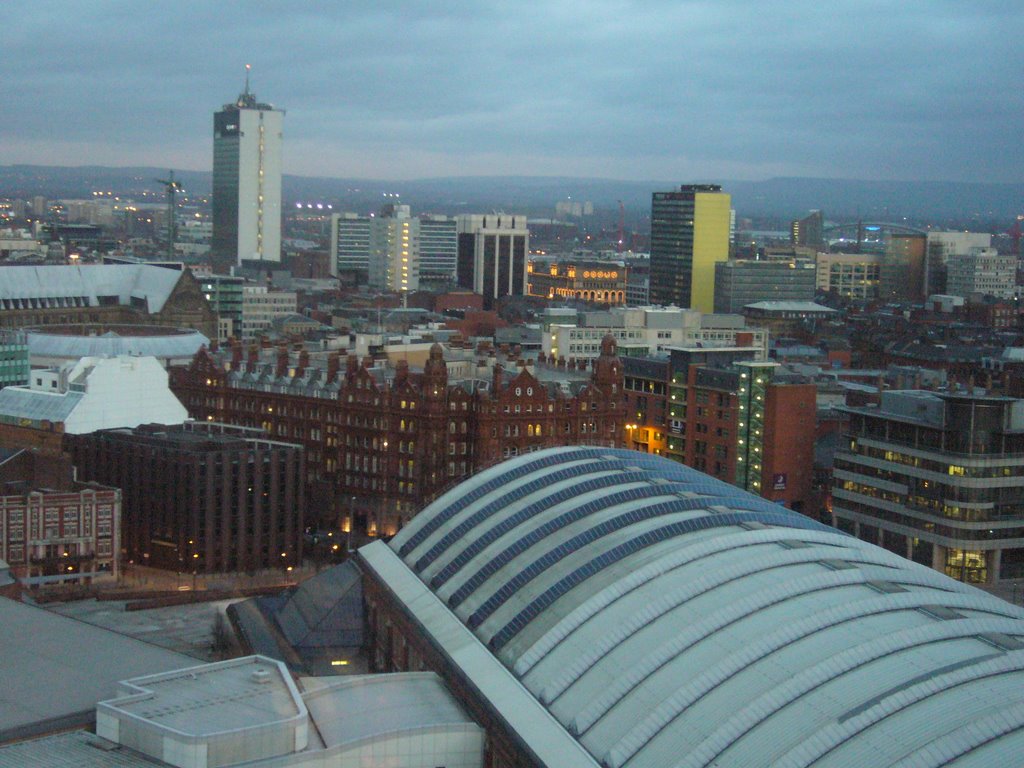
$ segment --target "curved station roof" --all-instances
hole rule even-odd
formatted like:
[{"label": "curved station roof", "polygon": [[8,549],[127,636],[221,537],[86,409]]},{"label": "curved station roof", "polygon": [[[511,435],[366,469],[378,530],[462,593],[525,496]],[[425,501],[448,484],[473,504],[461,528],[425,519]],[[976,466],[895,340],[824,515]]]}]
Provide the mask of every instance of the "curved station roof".
[{"label": "curved station roof", "polygon": [[197,330],[155,326],[106,326],[102,332],[93,332],[91,327],[51,326],[27,329],[27,339],[30,355],[34,357],[74,359],[91,356],[110,356],[127,355],[190,359],[204,346],[209,346],[210,340]]},{"label": "curved station roof", "polygon": [[648,768],[664,766],[870,766],[1009,765],[1024,755],[1024,610],[667,459],[631,451],[599,448],[559,448],[519,457],[486,470],[449,491],[420,513],[389,545],[378,542],[360,550],[366,564],[396,597],[532,749],[540,764]]}]

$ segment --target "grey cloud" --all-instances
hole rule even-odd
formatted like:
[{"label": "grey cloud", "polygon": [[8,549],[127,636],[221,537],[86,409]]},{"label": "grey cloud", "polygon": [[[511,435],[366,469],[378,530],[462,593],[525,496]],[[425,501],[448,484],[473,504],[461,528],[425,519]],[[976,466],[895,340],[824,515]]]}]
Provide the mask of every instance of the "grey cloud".
[{"label": "grey cloud", "polygon": [[[488,172],[487,163],[553,175],[582,170],[593,176],[647,177],[652,167],[663,168],[662,176],[714,175],[716,167],[759,173],[807,173],[823,176],[1018,180],[1024,170],[1016,136],[1024,104],[1019,86],[1024,13],[1019,2],[931,0],[767,3],[748,0],[705,2],[598,0],[591,2],[358,2],[287,5],[276,3],[130,3],[110,0],[87,3],[35,2],[7,20],[0,60],[10,85],[6,120],[0,123],[0,162],[64,162],[64,143],[119,146],[160,157],[192,157],[192,168],[208,168],[211,113],[241,90],[243,63],[252,63],[254,88],[260,97],[287,109],[288,172],[345,174],[353,159],[383,175],[417,176],[447,166],[451,175]],[[13,157],[10,149],[52,145],[46,157]]]}]

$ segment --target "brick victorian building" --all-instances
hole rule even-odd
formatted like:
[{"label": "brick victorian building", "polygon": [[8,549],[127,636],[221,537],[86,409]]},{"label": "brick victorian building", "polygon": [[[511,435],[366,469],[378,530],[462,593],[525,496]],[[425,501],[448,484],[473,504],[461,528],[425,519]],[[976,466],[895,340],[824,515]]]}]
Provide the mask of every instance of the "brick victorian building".
[{"label": "brick victorian building", "polygon": [[390,369],[350,354],[343,364],[338,352],[313,365],[309,353],[278,349],[273,363],[262,362],[259,350],[250,347],[246,361],[241,346],[218,352],[201,350],[188,367],[171,370],[171,387],[194,419],[263,428],[275,439],[301,444],[306,448],[310,524],[377,535],[392,535],[440,491],[505,458],[560,445],[622,446],[625,417],[622,368],[613,338],[607,337],[588,371],[583,364],[530,362],[510,357],[479,362],[474,370],[450,376],[442,346],[434,344],[421,373],[400,360]]}]

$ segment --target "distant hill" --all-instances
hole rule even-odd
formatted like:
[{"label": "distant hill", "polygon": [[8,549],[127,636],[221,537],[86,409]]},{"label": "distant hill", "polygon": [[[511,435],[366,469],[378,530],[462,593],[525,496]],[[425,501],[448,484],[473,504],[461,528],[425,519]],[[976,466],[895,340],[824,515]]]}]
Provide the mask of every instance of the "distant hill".
[{"label": "distant hill", "polygon": [[[1024,211],[1024,184],[880,181],[801,178],[776,178],[758,182],[717,180],[731,195],[739,216],[797,218],[812,209],[822,209],[829,218],[892,220],[901,218],[1007,222]],[[614,211],[620,199],[633,216],[649,214],[651,192],[668,189],[688,180],[638,182],[603,179],[547,177],[459,177],[395,181],[291,176],[284,176],[284,198],[289,205],[299,200],[329,202],[343,209],[372,210],[382,202],[384,193],[398,193],[418,210],[445,213],[487,210],[523,211],[532,216],[551,216],[555,202],[569,198],[592,202],[597,210]],[[87,198],[95,190],[111,190],[133,195],[163,192],[155,180],[166,177],[167,168],[58,167],[13,165],[0,167],[0,197],[29,197],[40,193],[50,198]],[[190,195],[209,195],[211,183],[210,172],[174,171]]]}]

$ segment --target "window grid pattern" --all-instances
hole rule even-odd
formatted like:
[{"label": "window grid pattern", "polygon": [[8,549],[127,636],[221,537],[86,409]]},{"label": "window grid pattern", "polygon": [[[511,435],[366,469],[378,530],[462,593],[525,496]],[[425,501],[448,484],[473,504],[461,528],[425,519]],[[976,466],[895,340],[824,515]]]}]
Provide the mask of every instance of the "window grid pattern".
[{"label": "window grid pattern", "polygon": [[[820,530],[820,524],[791,513],[745,512],[729,512],[680,521],[652,530],[612,548],[570,573],[539,595],[491,638],[489,646],[496,651],[501,649],[542,611],[576,586],[607,567],[640,550],[674,537],[712,528],[755,522],[769,525],[810,530]],[[532,577],[526,569],[491,598],[493,600],[508,587],[508,592],[497,601],[498,606]],[[569,552],[558,552],[567,544],[557,548],[544,557],[556,556],[555,561]],[[676,502],[669,502],[660,505],[668,508],[663,513],[678,510]],[[470,627],[478,626],[486,617],[473,624],[474,615],[470,620]],[[497,609],[496,604],[487,615]]]},{"label": "window grid pattern", "polygon": [[[431,587],[436,588],[447,582],[449,578],[487,546],[505,533],[539,512],[587,492],[611,486],[637,482],[648,481],[653,477],[647,472],[626,471],[581,482],[547,496],[502,521],[471,544],[431,580]],[[580,476],[580,469],[574,468],[561,471],[535,480],[523,486],[521,494],[517,491],[483,508],[458,526],[416,563],[416,571],[422,571],[453,544],[459,541],[473,528],[479,525],[496,512],[504,510],[509,497],[519,499],[556,482]],[[681,472],[663,473],[663,477],[685,482],[687,475]],[[627,469],[623,462],[609,462],[607,466],[601,465],[597,469]],[[687,486],[681,490],[691,491],[691,487]]]},{"label": "window grid pattern", "polygon": [[[463,539],[466,534],[492,516],[503,511],[512,503],[550,485],[580,477],[582,471],[577,468],[567,468],[535,479],[518,487],[501,497],[489,503],[457,525],[416,562],[415,570],[420,572],[431,564],[453,544]],[[594,488],[649,479],[649,473],[635,473],[626,474],[620,473],[579,483],[571,488],[569,498],[583,492],[582,487],[594,483],[601,483]],[[593,466],[595,471],[618,470],[624,469],[622,462],[608,462]],[[554,499],[562,495],[563,491],[552,494],[527,508],[541,504],[542,508],[557,503]]]},{"label": "window grid pattern", "polygon": [[445,522],[477,500],[494,490],[534,471],[559,464],[585,459],[599,460],[608,450],[600,452],[596,450],[581,450],[546,456],[514,468],[500,474],[456,499],[450,504],[426,519],[422,528],[413,534],[410,538],[399,550],[399,556],[404,557],[433,533]]},{"label": "window grid pattern", "polygon": [[[601,510],[631,501],[673,494],[679,490],[680,484],[657,486],[646,486],[613,493],[567,511],[531,531],[491,559],[452,594],[448,601],[449,607],[456,608],[488,579],[515,558],[554,532]],[[570,539],[568,543],[576,542],[574,549],[589,543],[606,534],[665,513],[661,508],[664,504],[654,504],[635,509],[602,522]],[[707,508],[707,499],[679,499],[680,506],[672,506],[672,512],[702,510]],[[538,576],[546,567],[533,571],[539,560],[526,569]],[[522,513],[525,520],[532,515],[528,507]],[[566,499],[575,495],[566,490]]]}]

